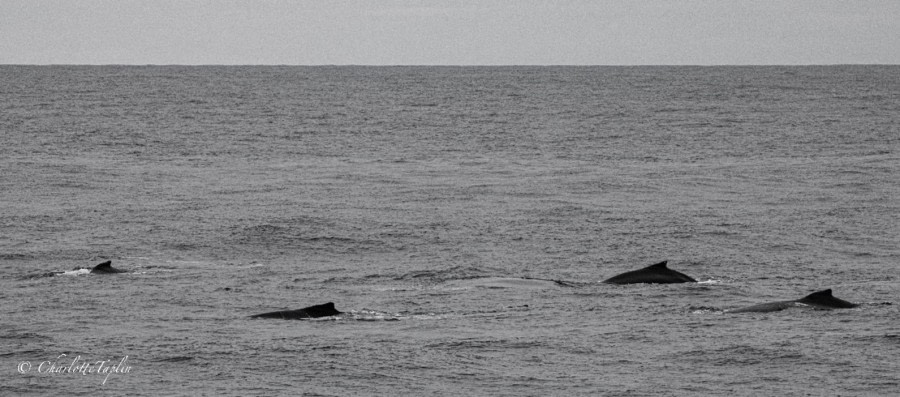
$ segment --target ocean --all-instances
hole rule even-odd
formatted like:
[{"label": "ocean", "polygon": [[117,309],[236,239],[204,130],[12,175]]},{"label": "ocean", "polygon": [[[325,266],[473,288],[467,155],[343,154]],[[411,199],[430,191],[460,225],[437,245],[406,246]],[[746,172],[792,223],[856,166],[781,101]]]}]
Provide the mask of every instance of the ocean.
[{"label": "ocean", "polygon": [[[693,67],[21,66],[0,66],[0,346],[0,396],[191,395],[240,396],[461,395],[728,396],[895,395],[900,388],[900,198],[900,66]],[[860,307],[841,310],[792,309],[768,313],[726,313],[726,309],[791,299],[827,289]],[[699,283],[610,285],[601,280],[662,261]],[[250,319],[251,315],[333,302],[343,315],[300,321]],[[78,271],[107,260],[127,274],[99,275]]]}]

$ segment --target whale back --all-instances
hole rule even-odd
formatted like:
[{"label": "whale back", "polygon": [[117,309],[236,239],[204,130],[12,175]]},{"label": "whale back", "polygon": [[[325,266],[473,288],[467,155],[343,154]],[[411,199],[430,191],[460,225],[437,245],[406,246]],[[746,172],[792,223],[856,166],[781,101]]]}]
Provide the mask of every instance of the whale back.
[{"label": "whale back", "polygon": [[759,304],[747,307],[726,310],[726,312],[731,313],[737,313],[754,312],[763,313],[779,311],[787,309],[796,306],[796,301],[777,301],[779,302],[774,302]]},{"label": "whale back", "polygon": [[111,261],[106,261],[94,266],[90,273],[103,274],[107,274],[122,273],[126,271],[117,269],[111,266]]},{"label": "whale back", "polygon": [[755,312],[772,312],[797,307],[808,306],[817,309],[824,309],[828,310],[832,309],[857,307],[859,305],[834,297],[831,289],[815,292],[797,300],[766,303],[742,308],[726,310],[730,313]]},{"label": "whale back", "polygon": [[825,308],[829,309],[840,308],[851,308],[856,307],[859,305],[834,297],[831,289],[824,290],[812,293],[801,299],[796,302],[820,308]]},{"label": "whale back", "polygon": [[332,316],[338,315],[343,313],[336,309],[333,302],[328,302],[328,303],[306,307],[301,309],[282,311],[270,312],[251,316],[251,318],[264,318],[287,319],[305,319]]},{"label": "whale back", "polygon": [[324,304],[312,306],[302,309],[309,315],[312,317],[321,317],[337,315],[343,313],[335,309],[334,302],[329,302]]},{"label": "whale back", "polygon": [[671,283],[675,283],[696,282],[696,280],[684,274],[667,267],[667,261],[663,261],[644,268],[620,274],[603,281],[604,283],[617,284],[652,283],[658,283],[662,284]]}]

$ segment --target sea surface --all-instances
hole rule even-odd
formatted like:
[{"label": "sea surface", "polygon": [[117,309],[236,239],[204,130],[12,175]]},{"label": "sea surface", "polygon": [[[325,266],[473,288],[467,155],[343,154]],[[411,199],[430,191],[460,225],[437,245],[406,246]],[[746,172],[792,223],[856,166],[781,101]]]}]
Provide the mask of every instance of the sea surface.
[{"label": "sea surface", "polygon": [[[486,396],[897,395],[900,381],[900,66],[704,67],[408,67],[6,66],[0,73],[0,396],[70,395],[349,396],[385,395]],[[827,311],[796,308],[770,313],[726,313],[726,309],[801,297],[826,288],[859,308]],[[701,282],[661,285],[608,285],[603,279],[661,261]],[[345,315],[300,321],[250,319],[250,315],[333,302]],[[129,273],[97,276],[80,270],[107,260]]]}]

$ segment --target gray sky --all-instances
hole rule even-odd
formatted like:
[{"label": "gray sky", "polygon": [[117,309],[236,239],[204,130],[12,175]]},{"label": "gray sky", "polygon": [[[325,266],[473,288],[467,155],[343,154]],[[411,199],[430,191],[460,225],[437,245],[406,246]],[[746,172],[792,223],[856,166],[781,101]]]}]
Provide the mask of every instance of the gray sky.
[{"label": "gray sky", "polygon": [[430,1],[401,0],[317,1],[295,0],[0,0],[0,64],[285,64],[306,65],[341,64],[392,65],[539,65],[820,64],[900,64],[900,1],[830,0],[652,0],[638,1],[574,0],[540,1],[518,0],[452,0]]}]

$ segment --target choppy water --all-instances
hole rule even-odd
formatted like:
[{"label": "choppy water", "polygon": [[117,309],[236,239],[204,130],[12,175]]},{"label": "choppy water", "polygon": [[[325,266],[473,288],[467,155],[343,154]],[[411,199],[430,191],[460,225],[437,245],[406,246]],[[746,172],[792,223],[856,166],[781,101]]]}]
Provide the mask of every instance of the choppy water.
[{"label": "choppy water", "polygon": [[[900,252],[900,67],[845,66],[819,67],[56,67],[0,66],[0,363],[2,395],[876,395],[891,395],[900,388],[900,308],[897,304]],[[800,297],[823,288],[862,306],[850,310],[728,314],[722,309]],[[704,282],[690,285],[604,285],[598,280],[661,261]],[[332,301],[348,315],[316,321],[254,320],[248,315]],[[127,358],[128,372],[109,375],[46,372],[51,362],[66,366],[78,355],[83,363]],[[106,261],[133,274],[40,276]],[[568,281],[570,286],[522,277]]]}]

